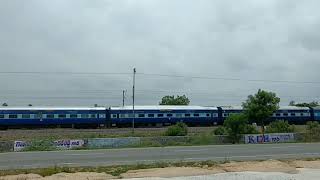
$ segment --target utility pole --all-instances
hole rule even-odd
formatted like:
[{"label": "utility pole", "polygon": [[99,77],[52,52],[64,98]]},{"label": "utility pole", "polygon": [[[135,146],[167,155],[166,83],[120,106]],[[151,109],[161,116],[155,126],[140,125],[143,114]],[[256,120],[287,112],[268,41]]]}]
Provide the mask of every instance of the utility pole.
[{"label": "utility pole", "polygon": [[123,90],[122,95],[123,96],[122,99],[122,105],[124,108],[125,102],[125,94],[126,90]]},{"label": "utility pole", "polygon": [[134,68],[133,71],[133,97],[132,95],[133,103],[133,112],[132,127],[132,133],[134,133],[135,127],[135,82],[136,68]]}]

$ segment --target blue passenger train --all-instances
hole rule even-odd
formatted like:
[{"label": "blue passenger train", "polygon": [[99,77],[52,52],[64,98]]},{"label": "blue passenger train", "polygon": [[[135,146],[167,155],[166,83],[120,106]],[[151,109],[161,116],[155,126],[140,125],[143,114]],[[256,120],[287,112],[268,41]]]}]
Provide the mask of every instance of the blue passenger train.
[{"label": "blue passenger train", "polygon": [[[174,124],[178,122],[183,122],[191,126],[205,126],[222,124],[226,118],[232,114],[240,113],[243,111],[241,107],[226,106],[216,107],[192,106],[136,106],[134,119],[132,106],[126,106],[124,107],[112,107],[108,108],[102,107],[0,107],[0,128],[5,129],[12,127],[20,128],[31,127],[64,127],[85,128],[108,127],[119,127],[132,126],[132,122],[134,121],[136,127],[141,126],[164,126]],[[270,122],[276,120],[286,120],[293,124],[304,124],[308,121],[320,121],[320,107],[313,108],[289,106],[281,106],[279,110],[274,113],[268,120]]]}]

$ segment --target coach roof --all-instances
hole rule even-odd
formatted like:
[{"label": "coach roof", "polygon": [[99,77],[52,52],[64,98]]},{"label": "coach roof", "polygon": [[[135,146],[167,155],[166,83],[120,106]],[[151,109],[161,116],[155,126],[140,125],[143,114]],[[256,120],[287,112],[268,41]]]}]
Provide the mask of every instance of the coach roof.
[{"label": "coach roof", "polygon": [[[217,110],[217,108],[215,107],[196,106],[185,106],[167,105],[159,105],[157,106],[135,106],[135,110]],[[131,106],[125,106],[123,107],[112,107],[109,109],[114,110],[131,110],[134,108]]]},{"label": "coach roof", "polygon": [[46,106],[38,107],[34,106],[26,107],[10,107],[6,106],[8,107],[0,107],[0,110],[25,110],[29,111],[44,110],[106,110],[106,108],[104,107],[54,107],[50,106],[44,107]]}]

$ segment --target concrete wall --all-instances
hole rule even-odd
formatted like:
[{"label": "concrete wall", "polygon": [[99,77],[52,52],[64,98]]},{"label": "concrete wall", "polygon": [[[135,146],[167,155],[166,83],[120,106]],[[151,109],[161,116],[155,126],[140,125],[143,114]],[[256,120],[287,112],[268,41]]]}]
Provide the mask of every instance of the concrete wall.
[{"label": "concrete wall", "polygon": [[140,137],[130,137],[126,138],[98,138],[88,139],[87,142],[86,147],[91,148],[112,148],[129,147],[136,146],[140,145],[141,141]]}]

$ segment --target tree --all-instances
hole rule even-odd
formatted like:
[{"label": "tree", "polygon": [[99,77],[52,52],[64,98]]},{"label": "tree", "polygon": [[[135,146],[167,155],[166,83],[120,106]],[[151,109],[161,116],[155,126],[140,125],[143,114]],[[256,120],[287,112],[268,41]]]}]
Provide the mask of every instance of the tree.
[{"label": "tree", "polygon": [[181,96],[178,95],[177,97],[173,96],[164,96],[159,104],[160,105],[189,105],[190,101],[185,95]]},{"label": "tree", "polygon": [[294,106],[301,107],[315,107],[319,106],[319,103],[315,101],[313,101],[309,103],[300,103],[294,104]]},{"label": "tree", "polygon": [[257,93],[254,95],[249,95],[247,101],[242,104],[244,111],[244,112],[250,120],[255,122],[261,125],[262,127],[262,132],[264,136],[264,130],[265,120],[266,120],[271,117],[273,113],[279,109],[279,106],[280,98],[276,96],[276,94],[272,92],[269,92],[259,89]]},{"label": "tree", "polygon": [[278,121],[275,121],[269,124],[269,125],[266,131],[268,133],[290,133],[294,132],[294,126],[291,125],[287,122],[289,121],[280,120],[276,120]]},{"label": "tree", "polygon": [[233,114],[227,118],[224,122],[223,126],[226,128],[227,132],[233,143],[238,143],[243,133],[244,134],[254,134],[258,133],[253,126],[248,124],[248,117],[244,114]]},{"label": "tree", "polygon": [[3,103],[2,106],[8,106],[8,104],[7,103]]},{"label": "tree", "polygon": [[290,101],[289,106],[295,106],[295,101]]}]

